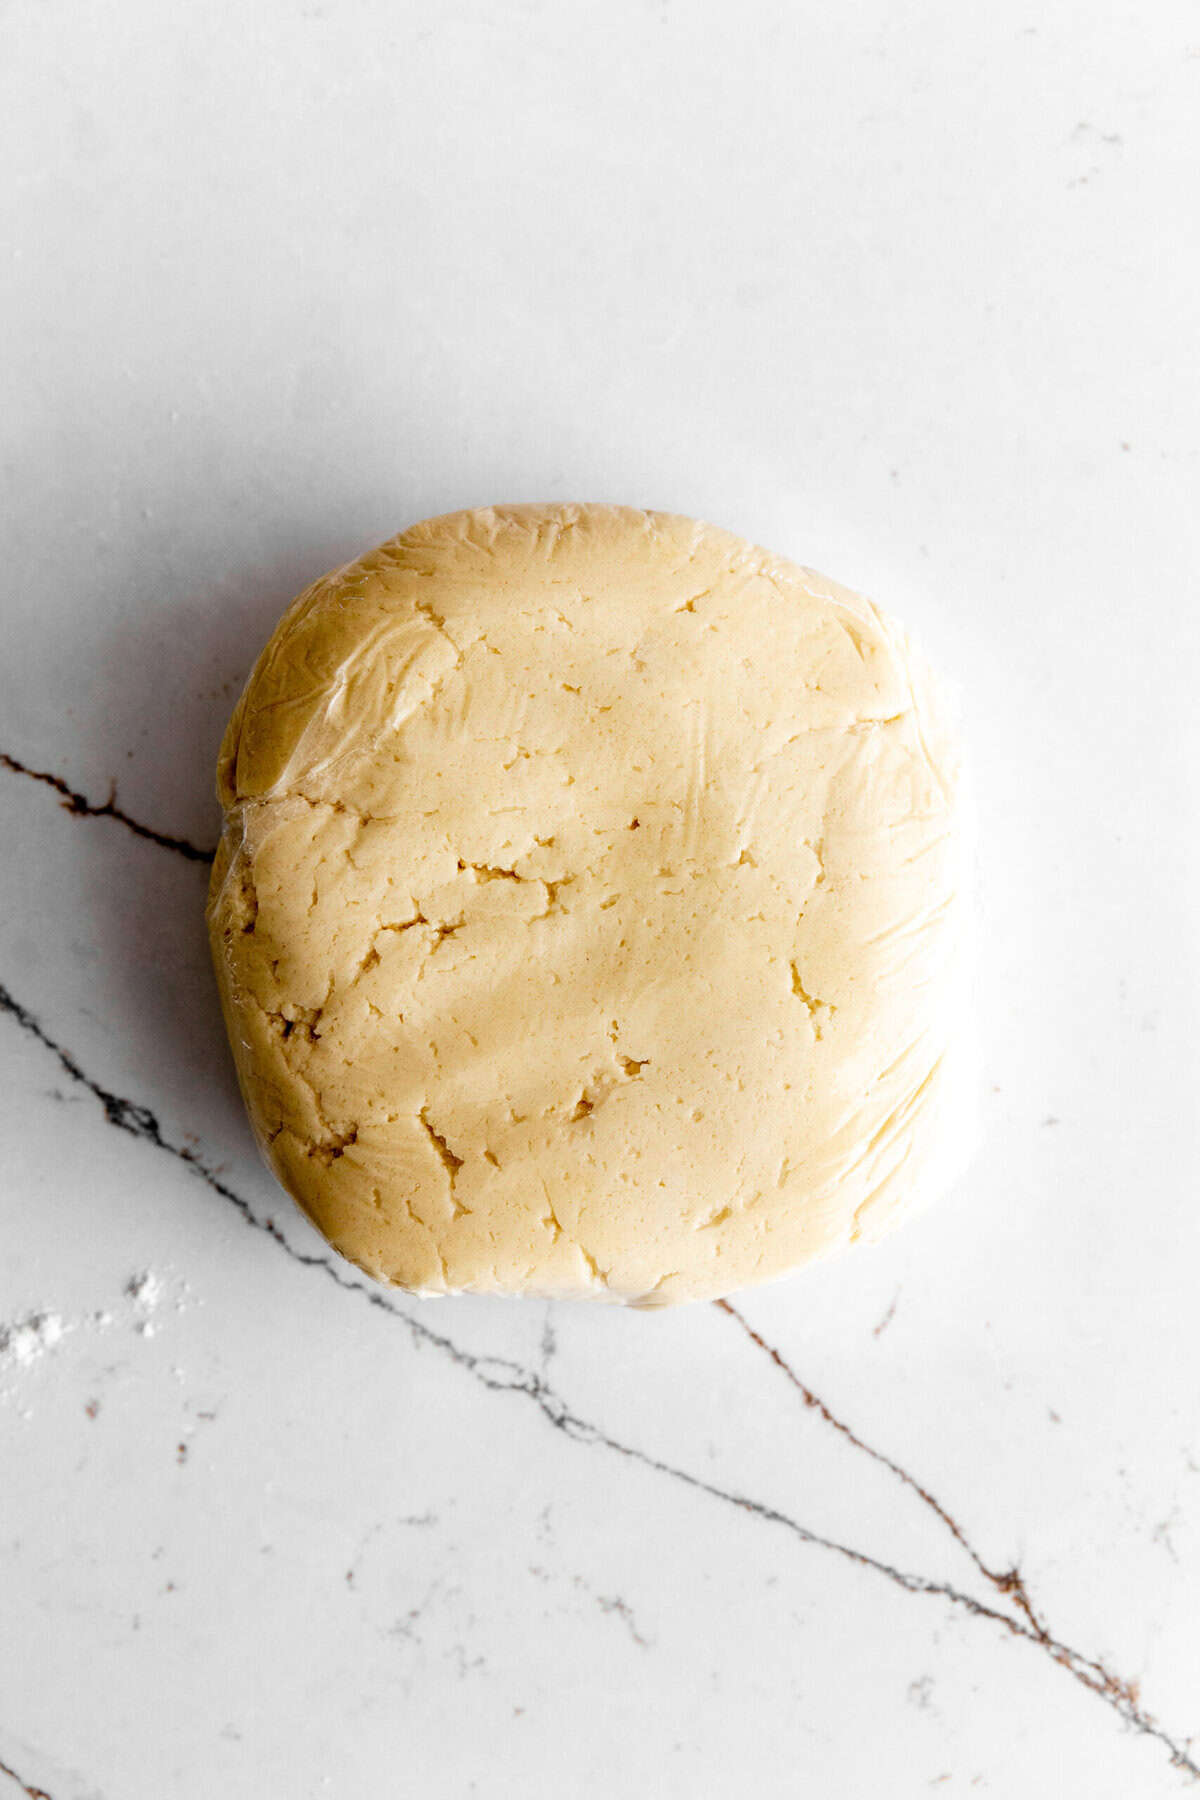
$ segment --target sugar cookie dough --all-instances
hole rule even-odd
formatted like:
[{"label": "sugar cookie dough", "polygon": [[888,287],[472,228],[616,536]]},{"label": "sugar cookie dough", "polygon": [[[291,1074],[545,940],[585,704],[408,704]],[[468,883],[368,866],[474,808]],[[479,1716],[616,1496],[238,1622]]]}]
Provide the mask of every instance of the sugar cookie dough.
[{"label": "sugar cookie dough", "polygon": [[857,595],[715,528],[677,516],[597,505],[523,505],[429,519],[311,587],[292,604],[259,660],[225,734],[217,779],[225,820],[207,914],[224,1011],[252,1126],[276,1176],[331,1243],[372,1276],[419,1293],[504,1292],[658,1305],[722,1295],[881,1232],[944,1182],[955,1134],[963,900],[956,753],[934,687],[897,627]]}]

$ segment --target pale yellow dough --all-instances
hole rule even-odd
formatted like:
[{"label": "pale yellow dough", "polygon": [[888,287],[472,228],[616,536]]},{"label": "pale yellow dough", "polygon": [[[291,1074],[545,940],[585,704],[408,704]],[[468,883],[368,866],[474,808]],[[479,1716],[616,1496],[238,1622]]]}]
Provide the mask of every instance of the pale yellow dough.
[{"label": "pale yellow dough", "polygon": [[963,908],[957,762],[936,692],[896,626],[852,592],[711,527],[681,517],[598,505],[528,505],[464,512],[425,522],[313,586],[292,605],[258,662],[224,737],[217,780],[226,823],[212,878],[209,923],[222,1000],[251,1121],[274,1173],[334,1246],[375,1277],[421,1293],[504,1292],[668,1305],[771,1279],[860,1238],[873,1238],[943,1181],[954,1137]]}]

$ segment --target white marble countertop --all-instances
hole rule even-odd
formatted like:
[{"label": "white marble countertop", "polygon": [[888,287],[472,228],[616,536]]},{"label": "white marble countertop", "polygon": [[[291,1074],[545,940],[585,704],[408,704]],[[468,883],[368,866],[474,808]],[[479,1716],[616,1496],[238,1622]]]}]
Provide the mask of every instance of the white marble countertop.
[{"label": "white marble countertop", "polygon": [[[83,6],[16,0],[1,69],[5,180],[0,935],[0,1800],[260,1800],[584,1796],[1155,1800],[1200,1788],[1200,1130],[1197,1125],[1200,459],[1200,17],[1191,5],[924,6],[525,0]],[[309,1231],[256,1161],[222,1037],[202,931],[214,748],[249,661],[296,587],[419,516],[461,505],[528,498],[618,499],[705,515],[868,591],[914,626],[964,690],[982,822],[984,1149],[954,1198],[884,1246],[772,1289],[661,1316],[535,1303],[418,1302],[374,1290]]]}]

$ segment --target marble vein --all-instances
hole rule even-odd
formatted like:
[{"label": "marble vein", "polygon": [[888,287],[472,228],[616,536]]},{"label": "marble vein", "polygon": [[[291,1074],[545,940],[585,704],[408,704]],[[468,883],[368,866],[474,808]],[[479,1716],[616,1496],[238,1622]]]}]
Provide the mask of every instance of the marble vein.
[{"label": "marble vein", "polygon": [[777,1349],[768,1343],[731,1301],[723,1298],[713,1304],[736,1322],[756,1347],[770,1359],[800,1396],[802,1402],[855,1449],[884,1467],[914,1494],[937,1518],[955,1540],[984,1579],[999,1595],[1009,1598],[1039,1636],[1045,1636],[1044,1625],[1033,1608],[1024,1579],[1016,1567],[1001,1571],[991,1568],[970,1542],[964,1530],[933,1494],[892,1458],[865,1442],[806,1385]]},{"label": "marble vein", "polygon": [[0,766],[11,773],[45,785],[58,794],[64,810],[76,817],[111,819],[139,837],[194,862],[211,863],[214,850],[196,845],[186,839],[161,832],[136,820],[116,804],[116,782],[112,783],[108,800],[101,804],[91,801],[82,793],[72,789],[64,778],[51,772],[33,769],[7,752],[0,752]]},{"label": "marble vein", "polygon": [[[965,1531],[937,1498],[891,1457],[864,1441],[808,1387],[776,1348],[769,1344],[729,1300],[713,1303],[739,1325],[751,1342],[770,1359],[799,1394],[803,1404],[858,1451],[882,1466],[917,1497],[948,1531],[989,1586],[1014,1606],[1020,1618],[1003,1615],[1013,1632],[1039,1645],[1051,1658],[1094,1693],[1108,1702],[1129,1724],[1142,1731],[1155,1723],[1140,1710],[1136,1684],[1120,1677],[1100,1660],[1088,1657],[1057,1639],[1034,1607],[1025,1578],[1017,1566],[1002,1570],[993,1569],[970,1541]],[[1172,1763],[1188,1774],[1200,1777],[1200,1768],[1191,1757],[1191,1738],[1183,1750],[1155,1728],[1148,1735],[1157,1736],[1172,1750]]]},{"label": "marble vein", "polygon": [[52,1800],[52,1796],[41,1787],[25,1782],[21,1776],[4,1761],[0,1759],[0,1774],[8,1778],[31,1800]]},{"label": "marble vein", "polygon": [[779,1508],[714,1482],[614,1436],[573,1412],[567,1400],[552,1388],[541,1373],[507,1358],[473,1353],[408,1312],[383,1289],[371,1288],[323,1255],[294,1248],[271,1216],[263,1217],[192,1148],[167,1138],[151,1108],[108,1091],[0,982],[0,1012],[55,1058],[68,1078],[96,1098],[108,1123],[180,1161],[253,1229],[270,1237],[292,1261],[314,1270],[405,1326],[415,1344],[441,1353],[489,1392],[514,1394],[532,1402],[554,1429],[575,1443],[598,1448],[760,1522],[776,1526],[804,1545],[825,1551],[910,1593],[937,1599],[1032,1645],[1113,1710],[1128,1726],[1166,1749],[1174,1768],[1200,1781],[1200,1765],[1191,1754],[1191,1741],[1171,1734],[1141,1704],[1134,1685],[1053,1635],[1034,1610],[1018,1571],[992,1572],[942,1505],[898,1464],[868,1445],[829,1410],[728,1301],[717,1302],[796,1388],[804,1402],[856,1449],[878,1461],[931,1508],[988,1582],[1017,1608],[1007,1612],[949,1583],[899,1568],[865,1551],[815,1531]]}]

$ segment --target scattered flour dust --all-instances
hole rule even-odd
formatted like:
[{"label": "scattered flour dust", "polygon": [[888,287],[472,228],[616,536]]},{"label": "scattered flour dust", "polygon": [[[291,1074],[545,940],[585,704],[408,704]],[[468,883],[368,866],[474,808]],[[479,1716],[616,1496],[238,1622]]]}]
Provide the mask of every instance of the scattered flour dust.
[{"label": "scattered flour dust", "polygon": [[69,1328],[57,1313],[37,1313],[9,1326],[0,1326],[0,1364],[14,1364],[20,1367],[27,1367],[60,1342]]},{"label": "scattered flour dust", "polygon": [[124,1293],[132,1302],[137,1315],[135,1329],[143,1336],[153,1336],[158,1328],[152,1316],[161,1303],[164,1292],[164,1283],[153,1271],[146,1270],[132,1276],[126,1284]]},{"label": "scattered flour dust", "polygon": [[157,1316],[168,1303],[181,1312],[187,1304],[187,1283],[170,1283],[152,1269],[132,1273],[125,1284],[117,1306],[94,1311],[70,1318],[44,1308],[29,1313],[10,1323],[0,1323],[0,1376],[28,1370],[56,1349],[70,1333],[104,1333],[114,1328],[128,1327],[144,1339],[154,1336],[161,1326]]}]

